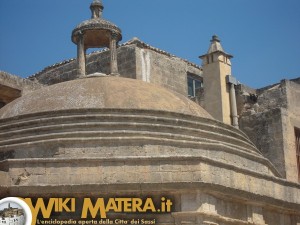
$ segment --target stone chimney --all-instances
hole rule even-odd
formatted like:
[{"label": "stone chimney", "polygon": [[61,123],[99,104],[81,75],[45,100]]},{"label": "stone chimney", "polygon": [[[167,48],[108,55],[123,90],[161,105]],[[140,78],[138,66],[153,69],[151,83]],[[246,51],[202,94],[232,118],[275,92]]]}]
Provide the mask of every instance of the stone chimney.
[{"label": "stone chimney", "polygon": [[227,75],[231,76],[231,64],[230,60],[233,56],[226,53],[223,49],[221,45],[220,40],[215,34],[212,38],[208,51],[206,54],[199,57],[202,61],[203,71],[204,99],[204,108],[216,119],[227,124],[233,125],[231,113],[230,96],[230,88],[228,84],[227,85],[228,77],[226,80]]}]

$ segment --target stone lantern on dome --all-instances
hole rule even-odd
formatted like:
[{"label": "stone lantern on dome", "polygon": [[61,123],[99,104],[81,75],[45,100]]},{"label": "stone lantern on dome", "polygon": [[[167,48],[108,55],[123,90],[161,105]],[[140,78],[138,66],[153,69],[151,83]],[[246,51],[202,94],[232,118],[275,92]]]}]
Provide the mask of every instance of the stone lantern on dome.
[{"label": "stone lantern on dome", "polygon": [[118,75],[117,54],[116,50],[117,44],[122,38],[121,30],[117,26],[110,22],[102,18],[103,5],[100,0],[94,0],[90,6],[92,14],[92,18],[81,23],[72,31],[72,40],[77,46],[77,58],[79,77],[86,77],[86,49],[91,48],[101,48],[108,47],[110,50],[110,75]]}]

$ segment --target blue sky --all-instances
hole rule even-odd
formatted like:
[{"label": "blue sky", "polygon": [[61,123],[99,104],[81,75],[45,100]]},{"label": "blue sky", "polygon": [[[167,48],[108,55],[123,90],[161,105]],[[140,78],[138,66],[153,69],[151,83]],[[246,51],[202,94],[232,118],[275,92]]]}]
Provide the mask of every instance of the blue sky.
[{"label": "blue sky", "polygon": [[[175,0],[103,0],[104,6],[104,18],[113,22],[121,28],[123,33],[122,43],[136,37],[149,44],[195,63],[201,64],[198,56],[206,53],[212,35],[216,34],[220,37],[224,50],[233,55],[232,64],[232,74],[241,82],[253,87],[261,87],[278,82],[282,79],[289,79],[300,77],[300,0],[187,0],[183,1]],[[92,0],[0,0],[0,25],[1,29],[0,42],[0,69],[20,76],[26,77],[41,70],[45,67],[67,59],[76,57],[76,47],[71,41],[71,33],[75,26],[82,21],[90,18],[89,6]]]}]

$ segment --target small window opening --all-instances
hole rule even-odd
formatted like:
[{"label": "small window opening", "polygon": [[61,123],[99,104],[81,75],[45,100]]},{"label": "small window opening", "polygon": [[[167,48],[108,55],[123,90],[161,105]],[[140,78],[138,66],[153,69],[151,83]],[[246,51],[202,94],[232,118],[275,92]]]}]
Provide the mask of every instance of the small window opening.
[{"label": "small window opening", "polygon": [[199,79],[193,78],[195,77],[188,76],[188,96],[193,97],[197,96],[198,93],[199,95],[200,90],[203,85],[202,86],[202,81]]}]

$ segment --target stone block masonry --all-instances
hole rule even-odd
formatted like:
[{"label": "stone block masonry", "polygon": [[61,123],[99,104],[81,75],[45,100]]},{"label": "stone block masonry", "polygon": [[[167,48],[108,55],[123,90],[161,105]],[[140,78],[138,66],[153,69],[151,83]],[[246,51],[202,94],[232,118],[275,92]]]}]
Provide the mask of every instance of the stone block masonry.
[{"label": "stone block masonry", "polygon": [[0,71],[0,108],[9,103],[15,99],[20,97],[22,95],[35,90],[41,87],[42,85],[36,82],[31,81],[8,73],[3,71]]},{"label": "stone block masonry", "polygon": [[[150,46],[135,38],[119,46],[117,50],[118,65],[118,69],[120,76],[128,78],[136,79],[162,86],[168,89],[187,96],[187,74],[191,73],[200,77],[202,76],[202,69],[198,66],[187,61],[174,56],[168,53]],[[75,59],[70,59],[70,60],[45,68],[44,70],[28,78],[31,80],[36,80],[44,85],[50,85],[78,78],[77,64]],[[110,57],[109,50],[103,49],[102,51],[98,51],[87,55],[86,62],[86,73],[90,74],[98,72],[100,73],[109,74],[110,66]]]},{"label": "stone block masonry", "polygon": [[283,80],[279,83],[257,90],[257,100],[254,105],[253,103],[245,102],[245,106],[247,105],[248,109],[239,109],[242,113],[240,116],[240,127],[249,137],[263,154],[266,157],[273,163],[282,175],[282,176],[291,181],[298,182],[298,172],[296,158],[295,133],[295,128],[300,128],[300,104],[298,100],[300,96],[300,91],[299,78],[292,80]]}]

